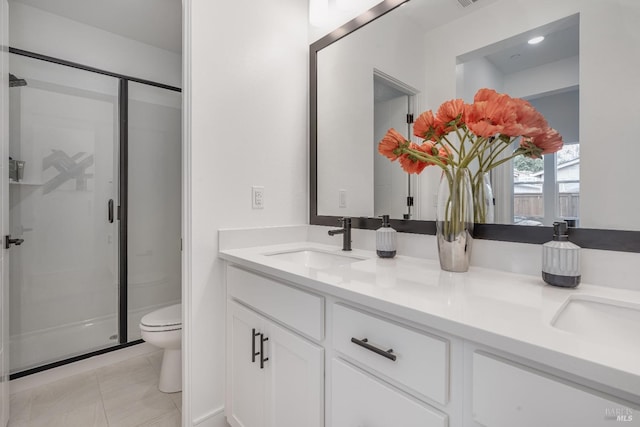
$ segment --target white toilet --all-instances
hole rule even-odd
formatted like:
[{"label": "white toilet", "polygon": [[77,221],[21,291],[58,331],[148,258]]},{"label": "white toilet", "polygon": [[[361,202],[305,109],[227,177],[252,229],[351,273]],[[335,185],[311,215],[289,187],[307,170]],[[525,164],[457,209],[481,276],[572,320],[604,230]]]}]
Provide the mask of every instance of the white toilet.
[{"label": "white toilet", "polygon": [[143,340],[153,345],[164,349],[159,381],[159,390],[166,393],[181,392],[181,370],[182,366],[181,359],[182,317],[181,308],[181,304],[175,304],[149,313],[142,318],[140,324],[141,335]]}]

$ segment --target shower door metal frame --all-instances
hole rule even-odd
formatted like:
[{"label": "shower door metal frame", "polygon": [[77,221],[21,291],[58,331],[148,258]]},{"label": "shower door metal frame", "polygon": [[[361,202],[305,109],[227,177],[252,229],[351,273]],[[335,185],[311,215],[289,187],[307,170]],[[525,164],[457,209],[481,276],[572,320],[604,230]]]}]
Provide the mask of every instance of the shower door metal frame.
[{"label": "shower door metal frame", "polygon": [[11,380],[85,359],[142,343],[143,339],[127,342],[128,312],[128,270],[127,266],[128,209],[128,87],[129,81],[177,92],[182,92],[181,88],[152,81],[112,72],[57,58],[20,49],[9,47],[9,53],[40,60],[112,77],[119,79],[118,102],[119,146],[119,203],[116,209],[115,218],[119,224],[118,234],[119,238],[118,275],[119,279],[118,300],[118,328],[119,344],[25,370],[10,374]]},{"label": "shower door metal frame", "polygon": [[119,222],[119,297],[118,312],[119,344],[125,344],[128,339],[128,259],[128,148],[128,80],[120,78],[119,83],[119,174],[119,204],[116,217]]}]

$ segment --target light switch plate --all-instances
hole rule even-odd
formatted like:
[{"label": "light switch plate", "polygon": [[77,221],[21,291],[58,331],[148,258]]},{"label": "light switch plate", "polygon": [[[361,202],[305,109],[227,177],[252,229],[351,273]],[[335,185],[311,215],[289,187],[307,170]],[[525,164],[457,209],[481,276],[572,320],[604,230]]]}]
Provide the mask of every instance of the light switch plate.
[{"label": "light switch plate", "polygon": [[255,209],[263,209],[264,207],[264,187],[262,186],[252,186],[252,208]]},{"label": "light switch plate", "polygon": [[340,189],[339,192],[339,208],[346,208],[347,206],[347,190],[343,189]]}]

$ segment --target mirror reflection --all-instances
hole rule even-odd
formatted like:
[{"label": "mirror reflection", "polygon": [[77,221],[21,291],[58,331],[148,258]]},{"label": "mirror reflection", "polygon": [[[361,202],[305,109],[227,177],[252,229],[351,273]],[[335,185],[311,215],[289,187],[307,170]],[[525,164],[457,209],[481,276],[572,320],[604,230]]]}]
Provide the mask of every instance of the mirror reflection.
[{"label": "mirror reflection", "polygon": [[384,156],[377,155],[377,142],[383,138],[389,128],[393,128],[404,134],[410,135],[412,131],[411,116],[415,108],[415,97],[417,90],[375,69],[373,82],[374,100],[374,116],[373,120],[374,130],[374,216],[390,215],[390,218],[397,218],[410,219],[415,218],[413,203],[416,183],[416,176],[405,173],[397,164],[391,164]]},{"label": "mirror reflection", "polygon": [[[529,101],[563,136],[565,147],[559,152],[537,160],[519,158],[494,170],[490,176],[495,202],[494,223],[548,225],[561,217],[583,227],[640,230],[636,213],[640,206],[632,181],[635,170],[630,156],[615,154],[614,164],[603,161],[603,141],[616,145],[615,153],[640,154],[640,149],[632,141],[630,126],[602,126],[603,122],[620,123],[621,115],[632,124],[638,110],[633,100],[639,95],[640,77],[632,72],[640,63],[637,55],[629,55],[640,40],[640,32],[633,23],[640,15],[640,5],[627,1],[598,0],[586,3],[576,0],[546,1],[532,6],[511,0],[481,0],[463,9],[453,1],[413,0],[317,52],[317,103],[318,215],[372,217],[390,213],[392,218],[434,220],[439,169],[429,167],[419,175],[408,175],[377,153],[377,144],[388,128],[393,127],[408,137],[413,132],[406,120],[407,114],[417,115],[455,97],[470,102],[478,88],[488,87]],[[540,34],[546,39],[532,46],[527,41]]]},{"label": "mirror reflection", "polygon": [[488,222],[523,225],[552,225],[558,218],[567,221],[573,226],[579,226],[579,15],[573,15],[457,57],[457,96],[469,103],[473,102],[473,95],[483,87],[489,87],[529,101],[563,137],[564,147],[560,152],[544,155],[540,160],[519,156],[490,173],[491,187],[500,190],[493,192],[495,213],[493,220]]}]

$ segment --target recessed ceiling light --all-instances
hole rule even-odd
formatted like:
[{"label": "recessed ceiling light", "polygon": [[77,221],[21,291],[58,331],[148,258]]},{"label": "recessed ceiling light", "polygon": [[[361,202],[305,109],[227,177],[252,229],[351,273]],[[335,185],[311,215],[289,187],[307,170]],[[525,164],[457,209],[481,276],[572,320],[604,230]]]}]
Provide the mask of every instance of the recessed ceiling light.
[{"label": "recessed ceiling light", "polygon": [[529,40],[528,43],[529,44],[534,45],[532,44],[537,44],[543,41],[544,40],[544,36],[537,36],[539,37],[535,37]]}]

